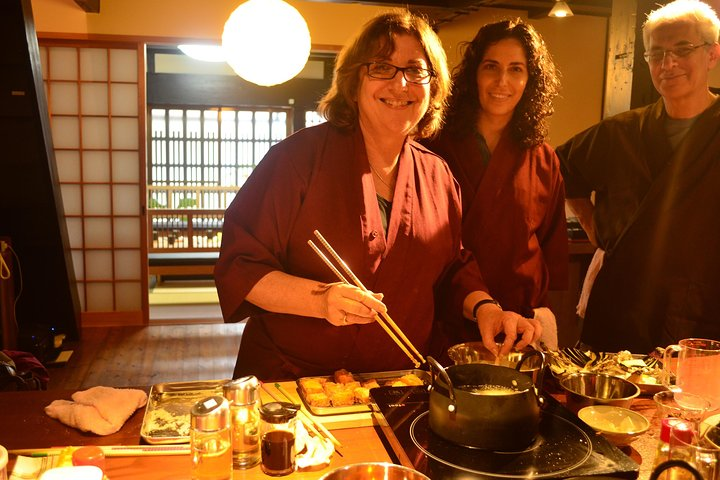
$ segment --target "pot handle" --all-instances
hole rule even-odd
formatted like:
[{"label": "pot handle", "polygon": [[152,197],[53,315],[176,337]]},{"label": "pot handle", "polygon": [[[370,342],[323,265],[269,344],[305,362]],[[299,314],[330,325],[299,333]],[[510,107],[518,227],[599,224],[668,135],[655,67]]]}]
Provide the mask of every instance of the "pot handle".
[{"label": "pot handle", "polygon": [[535,385],[536,389],[541,389],[543,384],[545,367],[546,361],[546,355],[542,352],[538,350],[531,350],[523,354],[521,358],[515,367],[518,372],[520,372],[522,366],[526,360],[534,356],[540,356],[541,360],[541,364],[538,373]]},{"label": "pot handle", "polygon": [[447,408],[451,411],[455,411],[456,402],[453,385],[451,380],[444,367],[436,360],[432,356],[427,356],[426,359],[433,377],[433,387],[435,384],[435,377],[436,373],[441,376],[448,386],[448,391],[450,400],[450,404]]},{"label": "pot handle", "polygon": [[661,473],[670,468],[677,467],[685,470],[691,473],[696,480],[703,480],[702,475],[691,465],[685,461],[681,460],[669,460],[659,464],[653,471],[650,476],[648,480],[657,480]]}]

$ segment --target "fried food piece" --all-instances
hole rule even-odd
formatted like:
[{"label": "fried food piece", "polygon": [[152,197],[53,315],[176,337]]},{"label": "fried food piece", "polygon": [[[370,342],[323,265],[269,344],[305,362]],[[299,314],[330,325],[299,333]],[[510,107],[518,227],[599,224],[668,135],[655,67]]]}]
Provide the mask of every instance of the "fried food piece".
[{"label": "fried food piece", "polygon": [[332,396],[334,392],[340,389],[342,389],[342,385],[337,383],[329,381],[325,383],[323,387],[324,391],[328,396]]},{"label": "fried food piece", "polygon": [[372,379],[362,382],[361,386],[369,389],[374,388],[379,388],[380,386],[377,380],[375,379]]},{"label": "fried food piece", "polygon": [[360,387],[361,387],[361,383],[358,381],[352,381],[341,385],[345,389],[355,390],[353,389]]},{"label": "fried food piece", "polygon": [[358,403],[365,404],[369,403],[370,399],[370,389],[366,387],[357,387],[353,389],[354,397]]},{"label": "fried food piece", "polygon": [[402,378],[398,379],[403,383],[410,386],[420,386],[424,385],[424,382],[416,375],[412,373],[400,377]]},{"label": "fried food piece", "polygon": [[315,393],[306,394],[306,399],[308,403],[312,406],[319,407],[329,407],[331,404],[330,398],[323,392]]},{"label": "fried food piece", "polygon": [[330,400],[333,406],[352,406],[355,402],[355,398],[352,390],[348,389],[339,388],[334,391],[330,396]]},{"label": "fried food piece", "polygon": [[345,384],[354,381],[353,375],[345,369],[341,369],[334,372],[334,379],[336,383]]},{"label": "fried food piece", "polygon": [[404,387],[408,386],[407,384],[403,382],[399,379],[394,379],[389,381],[384,385],[386,386],[399,387]]},{"label": "fried food piece", "polygon": [[318,377],[310,377],[308,378],[304,378],[299,381],[302,390],[306,396],[310,394],[317,393],[324,393],[323,385],[326,381],[326,379]]}]

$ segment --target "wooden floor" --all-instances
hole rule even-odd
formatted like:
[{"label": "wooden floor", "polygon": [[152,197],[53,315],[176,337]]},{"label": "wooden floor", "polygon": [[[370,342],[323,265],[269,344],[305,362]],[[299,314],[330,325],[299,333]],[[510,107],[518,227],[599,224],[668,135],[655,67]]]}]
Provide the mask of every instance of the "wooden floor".
[{"label": "wooden floor", "polygon": [[66,389],[79,390],[99,385],[116,387],[152,385],[157,383],[231,378],[234,367],[244,323],[222,324],[154,325],[141,327],[96,327],[83,329],[80,342],[65,342],[62,350],[74,350],[66,365],[49,367],[50,379],[48,390]]}]

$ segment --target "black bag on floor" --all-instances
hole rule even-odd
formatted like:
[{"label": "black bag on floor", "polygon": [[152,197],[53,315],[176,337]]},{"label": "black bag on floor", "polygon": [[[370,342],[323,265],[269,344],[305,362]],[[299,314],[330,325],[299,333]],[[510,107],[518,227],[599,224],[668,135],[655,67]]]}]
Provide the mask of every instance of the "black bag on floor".
[{"label": "black bag on floor", "polygon": [[0,352],[0,391],[37,390],[46,390],[49,380],[49,375],[47,369],[31,353],[5,350],[4,350]]}]

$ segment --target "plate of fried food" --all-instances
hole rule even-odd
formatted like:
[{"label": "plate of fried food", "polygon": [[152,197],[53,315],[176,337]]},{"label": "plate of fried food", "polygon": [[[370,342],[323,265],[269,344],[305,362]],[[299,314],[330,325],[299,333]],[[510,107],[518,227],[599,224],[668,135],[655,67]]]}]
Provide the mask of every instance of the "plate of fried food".
[{"label": "plate of fried food", "polygon": [[557,351],[552,351],[549,364],[552,373],[557,377],[573,373],[580,373],[584,372],[597,373],[620,377],[635,383],[641,389],[641,395],[652,395],[667,388],[662,385],[662,374],[663,368],[662,363],[655,354],[644,355],[632,353],[628,351],[622,351],[615,353],[604,352],[598,353],[591,350],[579,348],[564,348]]},{"label": "plate of fried food", "polygon": [[299,395],[308,410],[315,415],[331,415],[364,412],[370,411],[370,389],[385,386],[403,387],[429,385],[431,380],[428,372],[419,369],[368,373],[352,373],[344,369],[339,369],[331,376],[324,376],[304,377],[297,380]]}]

